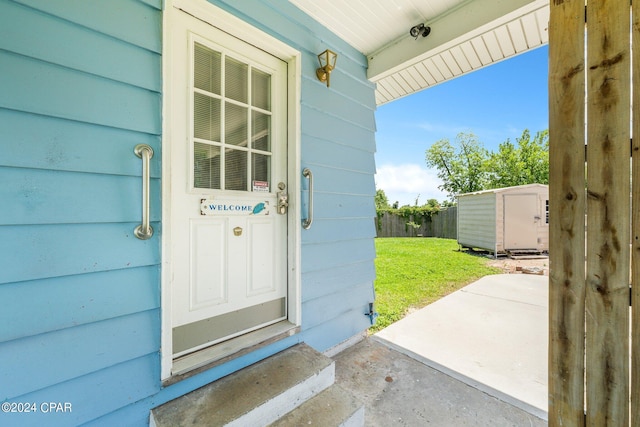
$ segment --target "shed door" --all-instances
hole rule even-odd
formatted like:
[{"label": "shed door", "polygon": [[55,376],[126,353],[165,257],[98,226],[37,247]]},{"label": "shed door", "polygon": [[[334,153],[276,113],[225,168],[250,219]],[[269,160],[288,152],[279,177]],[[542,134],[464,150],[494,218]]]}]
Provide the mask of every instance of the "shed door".
[{"label": "shed door", "polygon": [[537,249],[538,245],[538,240],[537,225],[540,218],[538,210],[536,194],[511,194],[509,195],[504,195],[504,250],[514,250]]},{"label": "shed door", "polygon": [[179,356],[270,324],[286,318],[287,279],[287,209],[277,210],[277,192],[287,192],[286,89],[286,63],[271,55],[189,16],[181,13],[174,29],[172,75],[173,92],[177,103],[184,102],[184,111],[179,111],[172,117],[171,164],[171,216],[170,221],[173,354]]}]

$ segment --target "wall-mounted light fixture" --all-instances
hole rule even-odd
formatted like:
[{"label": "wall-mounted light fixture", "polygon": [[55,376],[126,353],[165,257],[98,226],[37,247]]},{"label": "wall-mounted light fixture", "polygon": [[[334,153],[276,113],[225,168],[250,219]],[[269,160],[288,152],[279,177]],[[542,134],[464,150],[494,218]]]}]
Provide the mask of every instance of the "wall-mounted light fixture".
[{"label": "wall-mounted light fixture", "polygon": [[318,55],[320,67],[316,70],[316,74],[319,80],[326,83],[328,88],[330,85],[330,73],[334,70],[337,59],[337,54],[328,49]]},{"label": "wall-mounted light fixture", "polygon": [[422,23],[419,24],[415,26],[413,26],[410,30],[410,35],[416,39],[421,35],[423,36],[421,37],[426,37],[430,34],[431,30],[431,28]]}]

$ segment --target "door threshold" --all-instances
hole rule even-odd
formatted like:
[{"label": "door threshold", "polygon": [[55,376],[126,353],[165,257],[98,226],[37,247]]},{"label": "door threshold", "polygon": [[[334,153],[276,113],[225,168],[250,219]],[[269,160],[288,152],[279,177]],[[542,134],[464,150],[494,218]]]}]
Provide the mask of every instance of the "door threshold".
[{"label": "door threshold", "polygon": [[300,332],[300,327],[285,320],[212,346],[178,358],[173,361],[171,377],[163,381],[163,386],[168,386],[207,370],[249,353]]}]

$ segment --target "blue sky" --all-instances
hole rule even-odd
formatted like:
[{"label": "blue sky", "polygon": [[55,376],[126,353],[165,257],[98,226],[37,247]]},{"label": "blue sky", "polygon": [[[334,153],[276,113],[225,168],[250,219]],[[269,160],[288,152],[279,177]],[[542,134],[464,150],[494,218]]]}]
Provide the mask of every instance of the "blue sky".
[{"label": "blue sky", "polygon": [[401,205],[414,203],[419,194],[419,204],[423,204],[429,199],[446,200],[446,195],[437,188],[440,184],[435,171],[428,169],[425,163],[425,152],[434,142],[445,138],[453,142],[459,132],[473,132],[489,151],[496,151],[499,144],[507,139],[514,141],[527,128],[532,134],[548,128],[548,46],[531,51],[381,106],[376,111],[377,132],[376,137],[377,150],[376,157],[376,187],[385,191],[390,203],[399,201]]}]

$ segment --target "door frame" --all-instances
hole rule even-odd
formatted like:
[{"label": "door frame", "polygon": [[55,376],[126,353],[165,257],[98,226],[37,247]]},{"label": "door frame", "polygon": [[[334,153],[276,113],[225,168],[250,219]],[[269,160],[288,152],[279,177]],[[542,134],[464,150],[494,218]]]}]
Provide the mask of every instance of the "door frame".
[{"label": "door frame", "polygon": [[[287,63],[287,146],[288,164],[287,168],[289,201],[287,244],[287,279],[288,283],[287,298],[288,321],[298,327],[301,323],[301,278],[300,269],[301,227],[300,198],[300,119],[301,81],[302,69],[300,52],[279,40],[205,0],[166,0],[163,17],[163,107],[162,168],[162,177],[169,177],[171,172],[170,144],[172,109],[178,101],[173,99],[172,86],[173,75],[172,68],[171,35],[173,28],[172,21],[178,13],[187,13],[245,42],[265,51]],[[161,282],[161,381],[171,377],[173,361],[172,338],[170,272],[171,249],[170,208],[171,192],[170,179],[162,179],[162,228],[161,233],[162,247]]]}]

